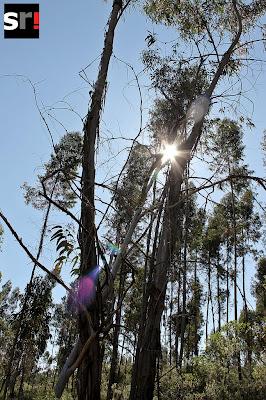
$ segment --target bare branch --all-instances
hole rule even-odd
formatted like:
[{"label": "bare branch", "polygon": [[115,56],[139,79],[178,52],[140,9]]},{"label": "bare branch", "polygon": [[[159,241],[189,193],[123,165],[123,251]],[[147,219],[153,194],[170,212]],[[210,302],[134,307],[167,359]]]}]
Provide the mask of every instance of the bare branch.
[{"label": "bare branch", "polygon": [[16,240],[28,256],[32,261],[35,264],[45,272],[53,279],[62,286],[69,292],[70,292],[70,288],[54,273],[48,269],[37,260],[29,250],[23,242],[23,240],[19,237],[17,233],[14,229],[11,224],[1,211],[0,212],[0,217],[4,222],[9,229],[12,234],[15,238]]}]

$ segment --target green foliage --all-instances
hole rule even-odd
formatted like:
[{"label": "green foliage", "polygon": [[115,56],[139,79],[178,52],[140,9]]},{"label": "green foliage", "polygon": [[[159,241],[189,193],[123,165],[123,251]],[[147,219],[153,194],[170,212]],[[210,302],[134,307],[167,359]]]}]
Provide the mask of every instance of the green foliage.
[{"label": "green foliage", "polygon": [[160,96],[155,100],[154,105],[150,113],[150,128],[156,143],[161,144],[163,140],[168,141],[175,138],[177,134],[177,126],[180,120],[184,117],[188,107],[193,100],[206,89],[208,82],[207,71],[203,68],[199,70],[196,64],[189,66],[187,62],[180,60],[175,60],[173,56],[161,58],[157,52],[150,50],[144,53],[143,58],[144,64],[149,68],[152,82],[152,87],[157,91]]},{"label": "green foliage", "polygon": [[[169,0],[146,0],[144,9],[147,14],[154,22],[176,27],[179,31],[181,36],[185,39],[194,39],[207,33],[207,28],[218,33],[222,37],[228,33],[234,33],[236,29],[236,15],[232,4],[233,2],[229,0],[187,0],[183,1]],[[246,31],[255,25],[257,19],[265,12],[266,6],[264,1],[255,1],[248,5],[244,5],[242,2],[238,2],[238,9],[242,16],[243,30]]]},{"label": "green foliage", "polygon": [[187,359],[190,359],[191,356],[199,354],[199,346],[202,332],[201,331],[201,327],[203,323],[202,304],[203,306],[203,288],[198,278],[197,278],[190,284],[192,293],[187,305],[188,321],[186,326],[185,339],[185,354]]},{"label": "green foliage", "polygon": [[0,373],[6,364],[6,355],[9,348],[11,346],[14,332],[13,331],[14,314],[16,310],[21,297],[20,293],[18,288],[13,289],[12,286],[11,281],[8,281],[2,285],[0,292]]},{"label": "green foliage", "polygon": [[258,262],[256,275],[255,277],[255,281],[253,285],[253,291],[255,295],[256,299],[256,313],[262,317],[266,317],[266,258],[262,257]]},{"label": "green foliage", "polygon": [[[255,363],[251,366],[243,366],[242,371],[243,375],[241,383],[238,378],[237,361],[236,356],[239,350],[244,355],[247,351],[247,344],[245,338],[247,328],[246,323],[232,322],[223,327],[221,331],[211,335],[209,339],[205,354],[194,358],[179,372],[172,368],[164,364],[161,372],[160,387],[161,393],[160,398],[163,400],[173,400],[177,399],[188,400],[229,400],[233,399],[242,400],[263,400],[266,387],[263,375],[266,371],[265,363]],[[249,325],[253,335],[257,337],[263,334],[263,327],[261,326],[258,333],[258,326],[254,325]],[[261,343],[261,350],[263,347],[263,343]],[[156,395],[153,399],[157,399]]]},{"label": "green foliage", "polygon": [[75,268],[80,259],[80,251],[79,247],[75,247],[75,239],[71,229],[67,228],[68,227],[63,228],[60,224],[51,228],[54,232],[51,237],[51,241],[56,241],[56,250],[58,253],[58,257],[54,263],[54,273],[60,274],[63,264],[69,262],[72,268],[71,275],[79,275],[79,268]]},{"label": "green foliage", "polygon": [[[215,152],[215,165],[220,164],[222,160],[226,159],[227,163],[234,164],[238,164],[243,160],[244,156],[243,133],[242,127],[236,122],[227,118],[223,119],[218,119],[214,120],[214,129],[207,135],[206,140],[206,147],[209,153]],[[223,167],[227,169],[227,164]],[[210,166],[214,169],[215,167]]]},{"label": "green foliage", "polygon": [[38,183],[35,188],[26,183],[22,186],[25,192],[25,200],[27,204],[32,204],[36,209],[41,209],[48,204],[47,200],[42,195],[45,190],[47,196],[52,198],[58,202],[60,206],[67,208],[73,207],[77,199],[77,196],[71,185],[76,180],[78,169],[81,164],[82,154],[82,135],[78,132],[67,132],[61,139],[58,145],[55,145],[55,153],[51,154],[50,160],[44,165],[44,173],[38,176]]},{"label": "green foliage", "polygon": [[151,155],[147,147],[140,144],[136,144],[131,151],[125,172],[123,176],[120,184],[117,188],[115,194],[115,205],[117,212],[115,216],[115,220],[113,222],[113,228],[119,227],[120,232],[122,237],[125,228],[131,219],[136,207],[138,206],[142,188],[143,187],[143,183],[147,177],[148,170],[151,165]]},{"label": "green foliage", "polygon": [[[27,297],[27,307],[24,313],[20,328],[20,333],[19,340],[17,343],[17,351],[27,353],[31,349],[30,357],[35,361],[44,353],[50,334],[51,310],[52,300],[51,291],[54,284],[49,278],[34,277],[31,289],[26,288],[26,292],[21,299],[21,306],[25,300],[26,295]],[[16,330],[18,320],[13,322],[13,326]]]}]

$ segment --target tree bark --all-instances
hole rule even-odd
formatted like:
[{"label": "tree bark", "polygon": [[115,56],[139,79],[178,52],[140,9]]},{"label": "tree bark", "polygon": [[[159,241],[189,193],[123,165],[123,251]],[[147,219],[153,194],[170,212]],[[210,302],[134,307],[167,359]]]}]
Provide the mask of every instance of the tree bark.
[{"label": "tree bark", "polygon": [[[84,127],[84,140],[82,170],[82,191],[81,214],[81,226],[79,237],[81,252],[81,258],[80,275],[83,276],[90,272],[97,264],[97,259],[95,237],[95,213],[94,198],[95,176],[95,149],[99,126],[101,112],[105,94],[107,74],[111,57],[113,50],[114,34],[123,6],[122,0],[114,0],[105,38],[98,76],[92,96],[90,107]],[[102,355],[98,334],[92,342],[88,351],[81,364],[78,371],[78,386],[77,388],[79,400],[100,400],[100,392]],[[82,348],[91,335],[99,329],[101,308],[101,295],[97,289],[95,302],[90,308],[91,324],[83,313],[80,315],[79,324],[79,335]]]},{"label": "tree bark", "polygon": [[[153,278],[149,290],[149,294],[146,323],[145,329],[141,341],[139,341],[133,370],[131,387],[130,400],[152,400],[154,391],[157,368],[157,362],[160,355],[160,331],[161,317],[163,312],[167,282],[167,274],[168,274],[172,251],[177,239],[179,213],[177,211],[179,207],[174,205],[179,199],[183,174],[178,175],[180,173],[177,169],[171,168],[169,180],[169,189],[158,247],[156,261]],[[184,161],[178,160],[183,167],[184,171]]]},{"label": "tree bark", "polygon": [[[183,266],[183,277],[182,300],[182,306],[181,329],[180,347],[179,360],[179,367],[181,370],[184,354],[185,336],[187,316],[186,306],[187,298],[187,241],[188,231],[187,222],[188,208],[187,199],[186,202],[185,207],[184,230],[184,243]],[[188,172],[187,170],[186,185],[186,197],[188,194],[188,185],[187,181],[188,177]]]},{"label": "tree bark", "polygon": [[115,326],[113,336],[113,340],[112,347],[113,345],[111,360],[109,379],[106,400],[110,400],[113,398],[113,394],[112,385],[117,382],[119,377],[118,370],[118,347],[119,343],[120,327],[122,310],[121,303],[123,296],[123,292],[125,281],[126,274],[122,266],[121,271],[119,285],[119,289],[117,303],[118,309],[116,313],[115,322]]}]

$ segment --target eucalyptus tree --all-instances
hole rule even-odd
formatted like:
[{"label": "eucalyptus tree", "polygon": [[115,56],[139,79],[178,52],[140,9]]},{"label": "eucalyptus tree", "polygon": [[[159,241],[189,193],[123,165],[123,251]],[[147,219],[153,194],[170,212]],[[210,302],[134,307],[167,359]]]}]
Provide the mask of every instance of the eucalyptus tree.
[{"label": "eucalyptus tree", "polygon": [[[203,300],[203,292],[201,283],[199,277],[200,273],[199,264],[199,254],[202,248],[202,242],[204,233],[205,215],[204,209],[200,208],[197,203],[198,200],[195,194],[191,194],[195,186],[191,182],[184,190],[183,194],[180,197],[179,209],[181,225],[180,237],[176,248],[176,252],[181,255],[181,259],[177,262],[177,266],[180,273],[177,277],[178,283],[178,296],[182,295],[182,308],[179,300],[177,310],[176,323],[179,327],[176,333],[176,360],[177,366],[181,367],[185,353],[187,361],[192,354],[198,354],[198,351],[201,334],[202,317],[201,308]],[[178,331],[180,338],[180,346],[178,346]],[[172,268],[176,268],[174,262]]]},{"label": "eucalyptus tree", "polygon": [[266,265],[266,261],[265,257],[261,257],[258,262],[255,281],[253,285],[254,294],[256,299],[256,313],[262,317],[264,318],[266,313]]},{"label": "eucalyptus tree", "polygon": [[[229,194],[224,199],[221,203],[222,207],[227,208],[222,213],[227,214],[228,222],[227,232],[232,232],[227,237],[227,252],[233,249],[233,255],[234,269],[233,273],[234,289],[234,317],[236,321],[238,317],[238,274],[239,270],[238,263],[239,259],[242,258],[242,285],[243,293],[241,292],[246,309],[245,278],[245,255],[252,252],[248,243],[250,237],[250,242],[259,240],[259,233],[260,221],[253,204],[254,202],[255,193],[252,188],[249,179],[252,173],[244,162],[245,157],[243,139],[243,128],[241,124],[229,119],[216,119],[213,127],[206,139],[207,153],[211,155],[211,161],[210,168],[219,179],[226,174],[229,178],[228,183],[222,184],[221,190],[229,190]],[[239,177],[237,181],[230,178],[230,176],[238,175]],[[228,288],[226,293],[229,295]],[[228,270],[227,272],[227,281],[228,279]],[[227,213],[230,209],[230,214]],[[251,228],[254,224],[254,229]]]},{"label": "eucalyptus tree", "polygon": [[[176,104],[174,100],[178,99],[178,89],[174,98],[172,93],[167,92],[167,85],[173,81],[172,68],[169,72],[168,64],[164,69],[156,66],[158,58],[153,52],[147,59],[152,72],[152,78],[155,83],[154,87],[161,89],[162,99],[157,102],[160,108],[154,110],[153,115],[159,114],[160,133],[162,138],[178,145],[179,152],[175,158],[176,164],[171,164],[166,186],[167,190],[165,211],[163,216],[162,227],[156,255],[156,266],[150,290],[145,329],[140,346],[140,350],[135,359],[133,371],[130,399],[152,399],[153,396],[157,362],[160,351],[160,326],[165,297],[167,282],[167,276],[176,244],[180,223],[179,202],[185,171],[202,135],[205,118],[215,89],[221,78],[228,73],[232,74],[238,70],[239,64],[235,51],[240,44],[240,39],[247,29],[251,31],[254,27],[258,18],[264,13],[266,4],[262,1],[256,9],[253,3],[247,7],[235,1],[222,3],[218,2],[187,2],[177,3],[171,0],[161,1],[145,1],[145,9],[148,15],[157,23],[162,22],[166,25],[176,27],[180,34],[180,38],[190,42],[191,46],[195,45],[192,57],[183,54],[178,58],[174,54],[169,56],[168,63],[177,66],[177,76],[179,70],[186,69],[188,64],[194,66],[195,75],[191,75],[191,84],[192,100],[196,98],[187,109],[185,102],[183,108],[186,112],[182,115],[182,106],[175,111],[171,120],[171,112],[162,117],[159,109],[166,108],[174,111]],[[207,82],[200,87],[198,77],[207,76]],[[203,93],[197,98],[197,90]],[[225,46],[230,36],[230,45]],[[165,124],[165,119],[170,116],[169,120]],[[208,47],[211,42],[211,51]]]},{"label": "eucalyptus tree", "polygon": [[[141,296],[136,294],[141,292],[146,283],[147,271],[145,259],[145,253],[142,249],[144,246],[143,240],[138,240],[139,229],[136,229],[132,239],[137,242],[136,246],[130,253],[121,265],[117,283],[113,289],[112,307],[109,311],[111,315],[115,317],[113,321],[115,325],[111,337],[112,352],[111,357],[109,378],[107,394],[107,400],[112,399],[113,393],[113,385],[119,382],[119,338],[121,335],[121,324],[124,330],[123,343],[129,340],[129,348],[134,343],[137,331],[137,327],[141,324]],[[116,256],[122,243],[131,220],[142,189],[143,182],[146,178],[147,172],[147,166],[151,165],[150,154],[147,146],[136,143],[132,148],[127,164],[122,176],[121,181],[117,186],[114,195],[114,211],[108,223],[110,227],[106,235],[107,241],[107,251],[109,247],[110,260]]]},{"label": "eucalyptus tree", "polygon": [[[103,50],[101,56],[98,76],[93,89],[87,116],[83,128],[82,168],[81,187],[81,216],[79,228],[79,236],[81,257],[80,262],[80,277],[84,276],[92,271],[98,263],[98,260],[101,256],[97,242],[97,235],[95,227],[95,155],[101,114],[104,101],[110,60],[113,52],[114,36],[117,25],[124,11],[131,1],[114,0],[105,35]],[[78,398],[84,400],[98,400],[100,396],[102,353],[100,341],[100,329],[103,321],[102,306],[106,301],[107,293],[111,293],[105,284],[105,294],[103,297],[100,290],[96,290],[96,297],[88,312],[85,305],[79,316],[79,339],[69,357],[63,369],[56,387],[56,396],[60,398],[70,375],[78,368]],[[118,255],[116,261],[117,265],[122,256]]]},{"label": "eucalyptus tree", "polygon": [[23,392],[24,382],[30,380],[31,372],[36,366],[38,361],[45,351],[47,343],[50,338],[50,327],[52,302],[51,295],[51,286],[54,286],[49,277],[43,278],[35,277],[32,282],[32,289],[30,294],[26,291],[20,299],[21,304],[23,304],[25,296],[27,296],[27,308],[25,309],[22,321],[15,316],[12,324],[12,328],[15,333],[19,329],[16,346],[14,351],[12,346],[7,350],[6,357],[8,360],[12,353],[13,360],[9,375],[8,384],[6,387],[5,394],[9,389],[9,396],[12,398],[15,394],[15,389],[17,380],[19,389],[17,394],[18,398],[23,398]]},{"label": "eucalyptus tree", "polygon": [[[54,153],[52,153],[50,159],[43,167],[43,173],[38,176],[38,180],[36,186],[30,186],[25,182],[23,186],[26,204],[31,204],[35,209],[44,210],[44,216],[36,258],[37,263],[41,255],[43,250],[45,238],[47,234],[47,229],[52,208],[53,205],[63,208],[70,208],[74,206],[77,196],[71,185],[76,178],[77,169],[81,161],[81,152],[82,142],[81,135],[77,132],[68,132],[63,136],[58,144],[54,146]],[[18,323],[14,327],[15,333],[9,356],[9,361],[6,370],[6,379],[4,387],[4,398],[8,389],[12,370],[16,370],[19,374],[22,370],[17,367],[23,361],[17,359],[23,356],[23,351],[18,350],[18,345],[23,342],[26,337],[22,338],[23,324],[32,305],[30,300],[34,294],[33,290],[41,292],[40,285],[36,285],[35,273],[37,265],[35,262],[31,275],[30,280],[25,289],[25,294],[21,303],[21,308],[17,316]],[[44,303],[49,308],[49,304],[43,299]],[[43,314],[49,310],[42,309]],[[52,285],[47,289],[51,291],[53,286]],[[24,378],[21,377],[22,387]],[[38,325],[40,330],[42,329],[41,325]],[[44,296],[49,296],[46,292]],[[33,308],[32,313],[36,312]]]},{"label": "eucalyptus tree", "polygon": [[[13,325],[15,317],[15,312],[18,306],[20,299],[21,294],[18,288],[12,288],[12,285],[10,281],[8,281],[2,284],[0,292],[0,343],[1,377],[1,384],[3,383],[2,380],[4,377],[4,372],[6,367],[7,359],[7,354],[13,339],[14,333]],[[1,272],[0,275],[0,283],[2,279]]]},{"label": "eucalyptus tree", "polygon": [[[151,166],[143,183],[118,253],[110,262],[105,270],[105,279],[102,286],[100,278],[95,293],[95,297],[90,304],[80,304],[78,327],[79,337],[63,367],[56,389],[56,396],[60,398],[70,376],[78,369],[78,398],[84,400],[98,400],[100,396],[102,357],[102,342],[112,327],[104,312],[113,293],[116,278],[126,258],[136,228],[146,212],[152,212],[152,207],[143,210],[153,183],[153,177],[165,167],[166,173],[159,204],[153,204],[155,210],[158,205],[157,224],[152,242],[153,246],[151,257],[152,273],[150,284],[147,290],[145,324],[134,362],[132,385],[130,398],[150,400],[153,396],[156,370],[160,349],[160,327],[170,266],[179,240],[179,228],[181,223],[180,204],[182,190],[187,191],[187,186],[184,180],[190,160],[194,154],[206,126],[205,119],[214,96],[214,92],[221,78],[239,72],[241,61],[237,51],[247,44],[240,43],[240,39],[245,40],[257,24],[260,16],[264,13],[266,6],[264,1],[254,1],[248,5],[236,0],[223,2],[217,1],[185,1],[178,4],[171,0],[146,0],[145,11],[155,21],[178,28],[179,35],[178,40],[194,46],[194,53],[179,57],[175,50],[175,61],[167,60],[175,66],[162,72],[163,82],[161,93],[166,98],[158,106],[167,107],[169,118],[157,141],[167,140],[164,153],[160,154],[159,145]],[[114,0],[106,31],[103,49],[100,60],[99,72],[91,93],[91,100],[83,128],[81,175],[79,196],[81,201],[81,215],[79,219],[50,197],[44,186],[43,193],[47,201],[68,214],[78,224],[79,230],[78,240],[80,249],[79,277],[83,278],[94,271],[95,267],[105,260],[95,225],[95,157],[98,137],[101,135],[100,120],[106,93],[108,71],[114,43],[114,36],[117,25],[130,1]],[[177,82],[175,96],[170,95],[167,86],[170,81]],[[23,248],[34,261],[34,258],[17,235],[14,235]],[[1,217],[15,234],[6,218],[0,213]],[[158,69],[151,61],[150,67],[155,73]],[[60,278],[55,277],[65,288],[69,289]],[[184,285],[184,297],[186,290],[186,279],[183,279]],[[169,144],[172,153],[169,157]]]}]

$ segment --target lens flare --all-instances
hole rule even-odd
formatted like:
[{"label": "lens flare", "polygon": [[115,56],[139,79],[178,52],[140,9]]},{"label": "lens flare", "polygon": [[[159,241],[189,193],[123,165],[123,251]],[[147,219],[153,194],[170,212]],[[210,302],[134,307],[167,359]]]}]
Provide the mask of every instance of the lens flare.
[{"label": "lens flare", "polygon": [[85,306],[89,306],[95,299],[97,283],[100,270],[100,266],[96,266],[91,272],[84,276],[80,278],[76,281],[74,286],[70,293],[69,298],[69,305],[72,311],[79,311]]},{"label": "lens flare", "polygon": [[110,255],[115,255],[119,254],[120,250],[118,246],[113,244],[109,242],[107,244],[107,248],[110,252]]},{"label": "lens flare", "polygon": [[178,151],[175,143],[169,144],[168,145],[167,143],[163,145],[161,153],[162,153],[162,162],[163,164],[169,161],[171,162],[174,161],[178,153]]}]

